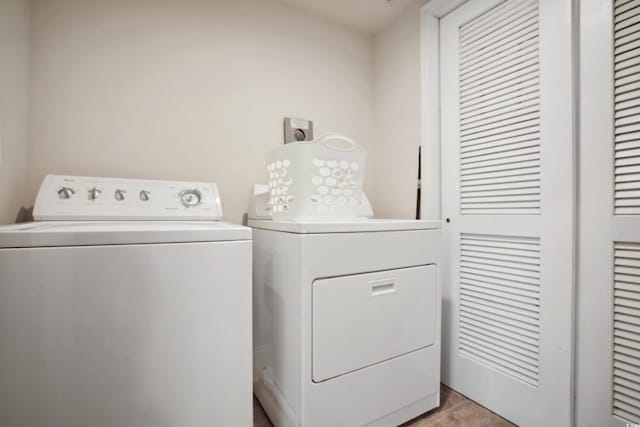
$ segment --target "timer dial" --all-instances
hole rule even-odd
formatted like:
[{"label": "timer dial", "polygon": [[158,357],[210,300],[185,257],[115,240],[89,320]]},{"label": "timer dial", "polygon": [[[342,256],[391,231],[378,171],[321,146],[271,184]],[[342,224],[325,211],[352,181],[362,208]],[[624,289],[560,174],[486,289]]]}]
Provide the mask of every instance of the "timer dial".
[{"label": "timer dial", "polygon": [[181,201],[182,205],[187,208],[198,206],[201,202],[202,197],[200,191],[193,189],[186,189],[181,192],[179,196]]}]

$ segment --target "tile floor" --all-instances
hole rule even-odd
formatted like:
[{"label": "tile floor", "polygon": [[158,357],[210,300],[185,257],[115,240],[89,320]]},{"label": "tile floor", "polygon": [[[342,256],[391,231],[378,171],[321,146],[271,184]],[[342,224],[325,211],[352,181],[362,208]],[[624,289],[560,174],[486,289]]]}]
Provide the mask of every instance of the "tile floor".
[{"label": "tile floor", "polygon": [[[442,386],[441,391],[441,404],[440,408],[433,410],[402,425],[402,427],[516,427],[516,426],[488,410],[447,387]],[[272,427],[262,408],[254,397],[254,427]]]}]

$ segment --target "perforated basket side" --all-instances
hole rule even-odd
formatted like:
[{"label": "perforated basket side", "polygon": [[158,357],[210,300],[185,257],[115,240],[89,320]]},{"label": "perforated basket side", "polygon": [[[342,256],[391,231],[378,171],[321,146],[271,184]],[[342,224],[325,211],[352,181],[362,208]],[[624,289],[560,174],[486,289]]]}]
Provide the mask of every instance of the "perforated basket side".
[{"label": "perforated basket side", "polygon": [[[287,144],[267,154],[267,171],[269,179],[270,199],[274,219],[326,218],[357,217],[361,198],[366,152],[348,139],[333,138],[329,140],[323,139],[311,143],[305,142]],[[336,146],[335,141],[341,142]]]},{"label": "perforated basket side", "polygon": [[289,211],[294,200],[293,188],[294,182],[293,175],[291,171],[292,162],[288,159],[279,159],[268,162],[267,167],[267,171],[269,179],[270,203],[274,216]]}]

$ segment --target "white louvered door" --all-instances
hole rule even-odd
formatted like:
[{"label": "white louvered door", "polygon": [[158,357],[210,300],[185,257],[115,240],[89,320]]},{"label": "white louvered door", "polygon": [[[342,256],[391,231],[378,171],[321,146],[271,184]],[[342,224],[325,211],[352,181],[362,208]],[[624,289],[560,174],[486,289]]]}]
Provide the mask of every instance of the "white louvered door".
[{"label": "white louvered door", "polygon": [[582,0],[581,5],[581,65],[580,109],[581,113],[579,223],[580,246],[578,307],[576,425],[591,427],[618,427],[640,424],[640,0]]},{"label": "white louvered door", "polygon": [[574,232],[574,159],[571,0],[470,0],[440,20],[442,172],[445,251],[443,310],[443,380],[448,385],[521,426],[570,426],[572,413],[572,359]]}]

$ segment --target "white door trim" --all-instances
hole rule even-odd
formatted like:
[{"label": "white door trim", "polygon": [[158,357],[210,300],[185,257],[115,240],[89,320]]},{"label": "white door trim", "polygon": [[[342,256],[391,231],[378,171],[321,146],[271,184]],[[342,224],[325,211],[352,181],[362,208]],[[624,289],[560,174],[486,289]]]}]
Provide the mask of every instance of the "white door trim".
[{"label": "white door trim", "polygon": [[576,373],[576,425],[588,427],[622,427],[628,424],[616,410],[615,357],[616,320],[614,316],[616,305],[616,242],[640,242],[640,218],[636,215],[615,214],[615,137],[616,133],[615,106],[616,102],[615,47],[616,31],[614,27],[615,6],[612,0],[580,0],[580,87],[579,208],[579,247],[577,308]]},{"label": "white door trim", "polygon": [[440,71],[439,33],[440,19],[467,1],[468,0],[431,0],[421,8],[421,121],[421,161],[422,167],[420,211],[421,219],[441,220],[441,178],[440,103]]}]

